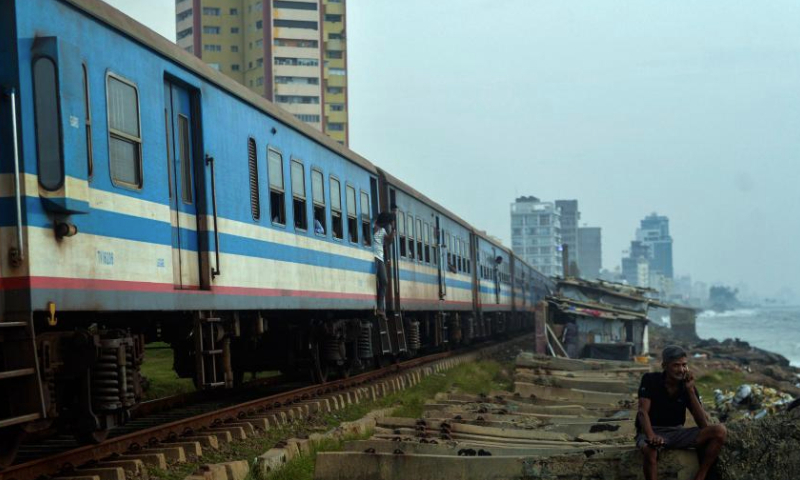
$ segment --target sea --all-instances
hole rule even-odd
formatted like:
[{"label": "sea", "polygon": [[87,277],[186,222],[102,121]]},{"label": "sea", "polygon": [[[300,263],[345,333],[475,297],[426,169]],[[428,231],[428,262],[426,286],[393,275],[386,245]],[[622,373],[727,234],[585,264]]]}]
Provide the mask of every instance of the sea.
[{"label": "sea", "polygon": [[789,307],[785,306],[741,309],[722,312],[706,311],[700,313],[697,318],[696,326],[697,334],[703,339],[714,338],[721,341],[727,338],[738,338],[747,342],[756,347],[783,355],[789,360],[792,366],[800,367],[800,306]]}]

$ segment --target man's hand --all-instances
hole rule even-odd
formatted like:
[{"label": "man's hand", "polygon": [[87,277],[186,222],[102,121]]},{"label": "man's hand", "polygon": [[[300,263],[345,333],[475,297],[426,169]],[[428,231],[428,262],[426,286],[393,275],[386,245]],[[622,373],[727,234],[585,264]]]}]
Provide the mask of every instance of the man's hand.
[{"label": "man's hand", "polygon": [[695,378],[692,372],[691,371],[687,371],[684,378],[684,384],[688,391],[693,393],[695,389]]},{"label": "man's hand", "polygon": [[666,440],[662,437],[658,435],[654,434],[652,436],[648,436],[647,441],[648,445],[649,445],[654,448],[661,447],[665,445],[666,444]]}]

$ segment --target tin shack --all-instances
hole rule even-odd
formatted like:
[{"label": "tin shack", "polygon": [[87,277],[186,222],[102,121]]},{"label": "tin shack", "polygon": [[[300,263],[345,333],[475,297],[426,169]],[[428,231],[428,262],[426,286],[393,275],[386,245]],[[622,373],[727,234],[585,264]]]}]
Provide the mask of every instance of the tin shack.
[{"label": "tin shack", "polygon": [[647,298],[648,290],[632,286],[600,281],[596,282],[573,278],[558,281],[556,294],[546,297],[548,323],[553,326],[553,331],[567,351],[575,352],[578,358],[590,358],[620,360],[630,360],[635,356],[648,354],[648,326],[647,311],[652,300]]}]

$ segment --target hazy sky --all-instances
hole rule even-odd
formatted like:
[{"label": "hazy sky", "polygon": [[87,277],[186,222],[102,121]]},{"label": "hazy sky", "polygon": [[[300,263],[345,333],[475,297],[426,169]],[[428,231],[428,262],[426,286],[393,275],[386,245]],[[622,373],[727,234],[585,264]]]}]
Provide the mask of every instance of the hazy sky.
[{"label": "hazy sky", "polygon": [[[800,294],[800,47],[800,1],[705,1],[437,0],[347,0],[351,148],[411,184],[481,228],[510,243],[509,205],[517,195],[531,194],[546,200],[578,198],[584,224],[603,227],[604,268],[618,266],[641,218],[654,211],[670,217],[675,272],[708,282],[748,283],[754,291],[772,295],[785,286]],[[174,41],[174,0],[107,0]]]}]

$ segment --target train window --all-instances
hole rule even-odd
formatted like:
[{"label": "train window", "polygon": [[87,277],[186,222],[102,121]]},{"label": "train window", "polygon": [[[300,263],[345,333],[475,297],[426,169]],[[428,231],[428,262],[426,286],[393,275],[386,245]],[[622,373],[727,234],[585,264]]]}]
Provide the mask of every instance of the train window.
[{"label": "train window", "polygon": [[365,246],[370,246],[372,242],[371,225],[370,227],[371,221],[370,208],[369,195],[363,191],[360,193],[361,201],[361,214],[362,236],[362,241]]},{"label": "train window", "polygon": [[142,188],[142,142],[140,124],[138,90],[134,84],[116,76],[108,75],[107,80],[108,123],[109,131],[109,157],[111,176],[114,184],[120,184],[136,188]]},{"label": "train window", "polygon": [[458,237],[457,242],[458,262],[457,269],[458,271],[463,272],[463,247],[462,240]]},{"label": "train window", "polygon": [[52,59],[45,57],[39,57],[34,60],[33,66],[35,119],[36,125],[36,141],[38,157],[39,182],[41,186],[47,190],[57,190],[63,185],[64,167],[62,159],[59,103],[58,94],[57,68]]},{"label": "train window", "polygon": [[343,239],[343,224],[341,200],[340,181],[332,176],[330,182],[331,207],[332,229],[332,234],[335,239]]},{"label": "train window", "polygon": [[398,210],[397,215],[397,222],[399,238],[399,248],[401,257],[406,257],[406,238],[405,231],[406,233],[405,219],[405,215],[403,211]]},{"label": "train window", "polygon": [[248,138],[248,156],[249,178],[251,209],[251,214],[254,221],[258,221],[260,218],[260,209],[259,186],[258,180],[257,157],[256,141],[252,138]]},{"label": "train window", "polygon": [[417,252],[417,258],[420,262],[424,261],[423,253],[422,240],[422,222],[420,218],[416,218],[416,228]]},{"label": "train window", "polygon": [[439,265],[439,253],[438,240],[437,235],[438,231],[432,224],[430,227],[431,245],[431,249],[432,253],[431,253],[434,265]]},{"label": "train window", "polygon": [[350,242],[354,243],[358,243],[358,225],[356,205],[356,192],[354,188],[350,186],[346,186],[346,194],[348,225],[348,233]]},{"label": "train window", "polygon": [[303,164],[296,160],[292,160],[290,173],[291,177],[291,183],[293,203],[293,209],[294,225],[296,229],[303,230],[307,230],[308,225],[306,211],[306,193],[304,175],[304,169]]},{"label": "train window", "polygon": [[318,170],[312,169],[311,176],[313,213],[314,225],[314,233],[318,235],[326,235],[326,206],[324,194],[324,178],[322,173]]},{"label": "train window", "polygon": [[286,225],[284,182],[282,154],[276,150],[268,147],[268,175],[270,191],[270,217],[273,224]]},{"label": "train window", "polygon": [[91,108],[87,65],[82,63],[85,117],[85,131],[86,139],[87,161],[87,178],[91,180],[93,173],[93,152],[92,133]]},{"label": "train window", "polygon": [[450,269],[450,267],[453,263],[452,258],[452,254],[450,246],[450,234],[446,232],[445,231],[444,242],[444,248],[446,249],[447,253],[447,268]]},{"label": "train window", "polygon": [[189,119],[184,115],[178,115],[179,159],[181,166],[181,175],[182,199],[184,203],[191,204],[193,200],[192,192],[191,157]]},{"label": "train window", "polygon": [[413,260],[415,258],[414,235],[414,221],[413,216],[409,214],[407,219],[408,251],[408,258]]},{"label": "train window", "polygon": [[425,262],[427,263],[431,263],[430,252],[430,241],[429,224],[424,222],[423,231],[423,240],[424,244]]}]

